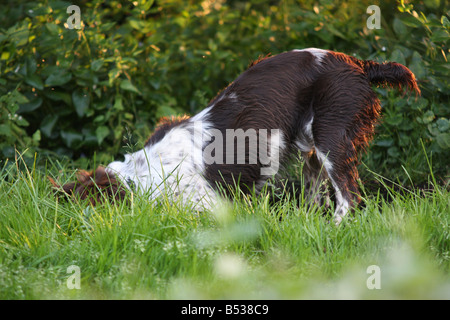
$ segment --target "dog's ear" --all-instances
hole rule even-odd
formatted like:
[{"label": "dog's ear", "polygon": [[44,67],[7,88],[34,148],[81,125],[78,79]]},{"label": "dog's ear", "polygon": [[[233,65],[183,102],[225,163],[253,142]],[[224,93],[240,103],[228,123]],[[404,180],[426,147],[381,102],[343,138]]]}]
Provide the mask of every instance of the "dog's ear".
[{"label": "dog's ear", "polygon": [[[110,201],[119,200],[124,200],[126,192],[125,188],[116,178],[113,174],[108,174],[105,168],[100,166],[90,175],[89,179],[89,183],[85,183],[85,188],[84,192],[90,197],[91,202],[100,202],[106,199]],[[85,176],[79,178],[83,181]]]},{"label": "dog's ear", "polygon": [[92,177],[92,173],[90,173],[87,171],[79,169],[76,173],[77,182],[84,185],[85,184],[89,184],[90,181]]},{"label": "dog's ear", "polygon": [[57,191],[56,195],[59,196],[66,194],[72,197],[78,197],[82,200],[89,199],[93,206],[107,199],[111,201],[116,200],[124,200],[126,196],[126,188],[116,179],[114,175],[107,173],[104,167],[99,166],[94,172],[88,172],[84,170],[78,170],[76,174],[77,181],[68,183],[61,186],[57,183],[52,178],[48,177],[56,192]]},{"label": "dog's ear", "polygon": [[80,195],[82,200],[86,198],[85,193],[83,192],[86,187],[90,185],[91,179],[91,174],[84,170],[78,170],[76,173],[76,181],[67,183],[63,185],[61,185],[52,178],[51,177],[47,177],[53,187],[56,197],[60,198],[65,195],[71,196]]},{"label": "dog's ear", "polygon": [[56,196],[60,199],[63,195],[67,195],[71,196],[75,187],[76,183],[75,182],[71,182],[66,184],[62,186],[56,182],[55,181],[53,178],[49,177],[47,177],[50,182],[51,183]]},{"label": "dog's ear", "polygon": [[104,167],[98,167],[95,171],[94,176],[94,180],[97,190],[97,191],[101,191],[97,194],[97,199],[100,200],[100,197],[105,197],[100,194],[106,195],[108,199],[113,200],[113,199],[121,201],[125,200],[126,192],[126,188],[116,178],[113,174],[108,174]]}]

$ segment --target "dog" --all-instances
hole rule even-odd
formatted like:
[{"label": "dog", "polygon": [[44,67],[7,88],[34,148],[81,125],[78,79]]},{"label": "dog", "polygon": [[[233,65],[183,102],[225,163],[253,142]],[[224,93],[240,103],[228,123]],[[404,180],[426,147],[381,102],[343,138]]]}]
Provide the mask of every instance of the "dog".
[{"label": "dog", "polygon": [[300,154],[305,163],[303,168],[307,183],[313,184],[312,190],[318,190],[325,180],[330,181],[335,197],[334,223],[338,224],[361,200],[358,188],[358,157],[367,147],[374,134],[374,127],[380,118],[381,106],[372,86],[385,86],[421,94],[414,75],[407,67],[395,62],[378,63],[370,60],[366,61],[341,53],[322,49],[310,48],[299,50],[294,50],[258,59],[213,99],[203,111],[191,117],[168,118],[161,122],[142,150],[126,155],[124,161],[115,161],[90,173],[81,170],[76,182],[69,183],[61,187],[53,181],[54,186],[68,194],[90,199],[94,203],[104,198],[123,200],[127,191],[137,192],[153,199],[169,194],[198,210],[207,210],[214,207],[219,197],[218,190],[231,190],[237,186],[246,193],[257,192],[273,177],[278,178],[282,169],[289,165],[290,161]]}]

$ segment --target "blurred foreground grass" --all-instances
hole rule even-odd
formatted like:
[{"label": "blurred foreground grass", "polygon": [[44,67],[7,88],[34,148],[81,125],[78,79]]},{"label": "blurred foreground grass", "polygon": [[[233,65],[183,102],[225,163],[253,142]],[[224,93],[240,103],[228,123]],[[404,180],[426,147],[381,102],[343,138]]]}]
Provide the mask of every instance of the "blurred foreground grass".
[{"label": "blurred foreground grass", "polygon": [[[49,164],[45,170],[37,170],[16,164],[2,166],[0,173],[0,299],[7,299],[450,299],[450,258],[449,213],[450,201],[448,186],[434,186],[433,191],[393,192],[393,201],[387,202],[375,194],[365,195],[365,205],[339,227],[334,226],[324,208],[299,205],[288,199],[269,206],[269,195],[250,198],[237,195],[233,203],[224,203],[209,214],[197,214],[184,207],[164,201],[157,203],[136,195],[129,195],[130,204],[109,204],[93,208],[86,203],[66,202],[55,198],[46,176],[56,176],[63,182],[71,179],[70,171],[57,163]],[[68,289],[72,274],[67,268],[73,265],[80,269],[80,289]],[[369,289],[367,283],[373,274],[368,267],[379,266],[379,282],[381,289]]]}]

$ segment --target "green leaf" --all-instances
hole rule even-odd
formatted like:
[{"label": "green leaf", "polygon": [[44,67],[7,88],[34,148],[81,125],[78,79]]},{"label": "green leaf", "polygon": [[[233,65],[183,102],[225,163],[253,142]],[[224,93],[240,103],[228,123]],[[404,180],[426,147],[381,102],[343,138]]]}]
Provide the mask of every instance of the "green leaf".
[{"label": "green leaf", "polygon": [[54,23],[48,22],[50,23],[46,23],[46,28],[52,36],[56,36],[60,33],[60,29],[59,26]]},{"label": "green leaf", "polygon": [[393,22],[393,28],[395,32],[398,36],[403,37],[408,33],[408,29],[407,28],[401,20],[397,18],[395,18]]},{"label": "green leaf", "polygon": [[411,142],[411,140],[410,136],[404,133],[399,136],[399,146],[403,147],[408,146]]},{"label": "green leaf", "polygon": [[47,115],[43,120],[41,123],[40,128],[41,132],[47,137],[50,137],[52,133],[54,127],[58,119],[58,116],[56,115]]},{"label": "green leaf", "polygon": [[420,54],[416,51],[415,50],[412,56],[411,62],[409,65],[409,67],[413,73],[414,73],[416,78],[420,79],[425,77],[426,75],[426,70],[424,67],[424,63]]},{"label": "green leaf", "polygon": [[125,79],[121,81],[120,88],[124,90],[134,92],[140,94],[140,91],[127,79]]},{"label": "green leaf", "polygon": [[29,35],[29,25],[28,21],[24,20],[20,25],[16,25],[9,29],[8,28],[7,34],[9,34],[11,38],[11,40],[15,43],[17,47],[25,45],[28,43]]},{"label": "green leaf", "polygon": [[422,26],[422,24],[420,20],[411,15],[402,15],[400,18],[403,24],[409,27],[417,28]]},{"label": "green leaf", "polygon": [[394,141],[391,139],[385,139],[377,141],[376,140],[376,145],[382,147],[391,147],[393,145]]},{"label": "green leaf", "polygon": [[119,77],[122,71],[121,70],[117,68],[113,68],[108,72],[109,82],[110,87],[116,79]]},{"label": "green leaf", "polygon": [[60,69],[56,72],[51,74],[50,75],[47,79],[46,78],[45,85],[50,87],[55,86],[61,86],[65,84],[71,80],[72,76],[72,75],[69,71],[62,69]]},{"label": "green leaf", "polygon": [[32,134],[32,139],[37,142],[39,142],[41,139],[41,133],[39,129],[38,130],[37,129],[33,135]]},{"label": "green leaf", "polygon": [[19,92],[18,90],[13,90],[11,96],[11,100],[9,101],[20,104],[28,103],[29,101],[27,97]]},{"label": "green leaf", "polygon": [[115,101],[113,106],[113,110],[114,109],[118,111],[123,111],[124,109],[122,101],[122,96],[120,95],[116,95]]},{"label": "green leaf", "polygon": [[409,104],[411,105],[412,109],[419,110],[425,108],[428,104],[428,100],[422,97],[421,97],[416,100],[412,99],[409,100]]},{"label": "green leaf", "polygon": [[159,105],[156,112],[156,118],[160,118],[168,116],[171,116],[176,114],[176,112],[174,109],[167,105]]},{"label": "green leaf", "polygon": [[427,127],[429,132],[431,133],[431,135],[435,136],[439,134],[441,132],[438,129],[436,124],[434,123],[429,123]]},{"label": "green leaf", "polygon": [[38,97],[25,104],[21,104],[19,107],[18,113],[22,113],[31,112],[39,108],[42,104],[43,100],[41,97]]},{"label": "green leaf", "polygon": [[83,145],[86,146],[90,147],[97,148],[99,144],[98,143],[98,139],[95,133],[95,130],[90,128],[86,128],[86,127],[82,129],[83,139]]},{"label": "green leaf", "polygon": [[435,116],[433,112],[434,111],[429,110],[422,116],[422,120],[424,124],[427,124],[434,120]]},{"label": "green leaf", "polygon": [[441,22],[444,27],[446,28],[450,28],[450,22],[448,18],[446,16],[442,16],[441,18]]},{"label": "green leaf", "polygon": [[389,124],[393,126],[396,126],[400,125],[403,119],[402,115],[396,114],[390,117],[385,119],[384,121]]},{"label": "green leaf", "polygon": [[80,90],[79,89],[72,92],[72,101],[78,116],[82,118],[85,114],[89,106],[90,101],[90,97],[89,95],[86,91]]},{"label": "green leaf", "polygon": [[8,60],[10,57],[10,53],[8,51],[4,51],[1,53],[0,60]]},{"label": "green leaf", "polygon": [[68,105],[72,105],[72,98],[70,93],[56,90],[51,90],[49,91],[44,91],[44,95],[50,99],[54,101],[63,101]]},{"label": "green leaf", "polygon": [[392,53],[390,57],[390,61],[396,62],[404,65],[406,64],[405,59],[405,57],[403,53],[400,49],[395,49]]},{"label": "green leaf", "polygon": [[43,90],[44,89],[44,85],[42,79],[36,74],[30,74],[32,75],[28,75],[25,79],[25,82],[29,85],[39,90]]},{"label": "green leaf", "polygon": [[450,127],[450,122],[449,120],[444,118],[441,118],[436,121],[436,124],[440,132],[444,132],[448,130]]},{"label": "green leaf", "polygon": [[36,74],[35,73],[37,69],[37,63],[33,56],[29,56],[26,61],[27,73],[28,77],[30,75]]},{"label": "green leaf", "polygon": [[6,106],[6,108],[12,116],[13,115],[17,112],[18,108],[19,110],[19,105],[15,102],[8,102]]},{"label": "green leaf", "polygon": [[146,25],[145,22],[146,21],[143,21],[135,19],[129,19],[128,21],[131,27],[135,29],[140,30],[144,29]]},{"label": "green leaf", "polygon": [[0,135],[7,136],[7,137],[11,136],[12,132],[11,131],[11,127],[8,125],[4,124],[0,124]]},{"label": "green leaf", "polygon": [[439,29],[434,31],[431,37],[431,40],[434,42],[440,42],[448,40],[450,37],[449,32],[443,29]]},{"label": "green leaf", "polygon": [[110,133],[110,129],[108,127],[104,126],[101,126],[96,129],[96,136],[98,140],[98,144],[100,145],[103,141],[109,134]]},{"label": "green leaf", "polygon": [[440,5],[440,0],[424,0],[424,2],[427,8],[438,9]]},{"label": "green leaf", "polygon": [[21,116],[17,116],[16,120],[16,124],[20,126],[28,126],[29,124],[29,123],[26,119]]},{"label": "green leaf", "polygon": [[101,114],[97,116],[96,116],[93,121],[95,123],[104,123],[105,121],[105,115]]},{"label": "green leaf", "polygon": [[159,90],[159,89],[161,85],[160,79],[158,78],[151,78],[149,81],[149,82],[153,87],[154,89]]},{"label": "green leaf", "polygon": [[448,133],[442,133],[437,136],[436,137],[436,141],[439,146],[443,149],[447,149],[450,148],[450,134]]},{"label": "green leaf", "polygon": [[343,39],[347,39],[345,38],[347,37],[336,28],[332,25],[334,24],[327,24],[326,23],[325,28],[328,30],[333,34]]},{"label": "green leaf", "polygon": [[92,60],[91,66],[91,70],[96,71],[100,70],[100,69],[103,65],[104,64],[104,60],[102,59],[98,59],[93,61]]},{"label": "green leaf", "polygon": [[400,156],[400,152],[397,147],[393,146],[394,147],[390,147],[387,151],[388,155],[391,157],[395,158],[399,158]]},{"label": "green leaf", "polygon": [[70,148],[72,148],[80,144],[83,140],[83,134],[80,133],[75,131],[63,131],[65,130],[61,131],[61,135],[62,139],[66,145]]}]

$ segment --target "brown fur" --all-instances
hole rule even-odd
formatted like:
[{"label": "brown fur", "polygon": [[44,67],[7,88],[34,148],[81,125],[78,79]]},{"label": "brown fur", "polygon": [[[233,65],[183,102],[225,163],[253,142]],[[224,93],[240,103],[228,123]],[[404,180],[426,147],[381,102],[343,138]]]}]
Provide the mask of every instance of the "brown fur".
[{"label": "brown fur", "polygon": [[[409,90],[420,94],[414,74],[406,67],[394,62],[381,63],[361,60],[341,53],[329,51],[318,61],[314,54],[307,51],[299,52],[290,51],[273,56],[263,56],[250,64],[249,68],[215,97],[209,105],[211,109],[207,116],[207,120],[224,135],[224,146],[235,141],[226,141],[226,129],[263,130],[279,129],[284,136],[286,148],[279,158],[281,166],[288,165],[291,158],[297,155],[298,149],[295,144],[299,139],[315,148],[302,152],[306,162],[305,175],[312,181],[319,181],[329,178],[333,180],[336,189],[351,206],[356,205],[360,200],[357,181],[358,177],[357,165],[360,152],[364,150],[374,135],[374,128],[380,116],[381,110],[380,102],[371,85],[389,86],[404,91]],[[100,167],[93,173],[79,171],[76,181],[59,187],[52,179],[53,185],[63,192],[83,199],[90,198],[93,203],[108,199],[124,199],[126,190],[112,175],[108,175],[104,168]],[[242,190],[252,190],[254,184],[267,178],[261,177],[261,161],[251,165],[247,160],[244,164],[226,163],[227,156],[225,148],[222,153],[223,160],[206,166],[203,175],[214,188],[218,185],[231,186],[238,182]],[[162,140],[171,129],[187,121],[187,116],[162,120],[144,146],[150,146]],[[331,172],[324,172],[317,151],[324,155],[332,166]],[[311,138],[305,131],[306,125],[311,121]],[[250,158],[248,145],[245,146],[245,160]]]},{"label": "brown fur", "polygon": [[[420,94],[414,75],[409,69],[395,62],[380,63],[360,60],[342,53],[329,51],[320,62],[309,51],[297,52],[290,51],[273,56],[260,57],[242,74],[213,100],[214,107],[211,111],[209,120],[214,123],[214,127],[225,132],[226,129],[263,129],[280,128],[286,141],[287,150],[280,159],[281,164],[288,164],[289,157],[296,155],[295,142],[299,137],[308,140],[304,132],[305,126],[313,117],[312,132],[314,139],[311,143],[322,152],[333,165],[332,178],[348,203],[360,202],[357,182],[358,178],[357,166],[359,153],[364,151],[374,134],[374,127],[380,117],[381,111],[380,102],[371,85],[389,86],[404,91],[409,90]],[[227,155],[223,150],[223,163],[207,165],[205,175],[208,180],[216,184],[233,185],[238,180],[242,190],[251,189],[255,182],[260,181],[260,172],[261,164],[226,164],[225,159]],[[303,154],[306,161],[305,176],[310,177],[311,181],[320,181],[327,177],[323,173],[322,166],[315,153]],[[230,98],[231,93],[239,98],[235,100]]]},{"label": "brown fur", "polygon": [[82,200],[89,199],[92,205],[99,203],[105,200],[111,201],[118,200],[122,201],[125,199],[127,190],[113,175],[107,173],[104,167],[99,166],[94,172],[88,172],[84,170],[79,170],[77,173],[77,181],[68,183],[61,186],[49,177],[50,181],[59,194],[66,194],[74,198],[78,198]]}]

